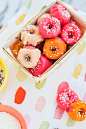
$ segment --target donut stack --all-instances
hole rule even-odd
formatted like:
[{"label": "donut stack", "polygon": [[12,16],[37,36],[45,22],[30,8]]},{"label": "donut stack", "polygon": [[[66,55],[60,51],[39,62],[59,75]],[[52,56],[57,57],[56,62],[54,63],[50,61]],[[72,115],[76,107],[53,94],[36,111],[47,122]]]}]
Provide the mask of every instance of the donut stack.
[{"label": "donut stack", "polygon": [[51,65],[65,53],[68,49],[68,47],[74,44],[79,40],[81,36],[81,32],[79,28],[75,23],[76,22],[72,21],[70,23],[70,18],[71,16],[69,12],[61,5],[57,5],[57,4],[50,9],[50,13],[45,13],[38,18],[36,24],[34,25],[27,25],[21,32],[21,37],[20,41],[17,42],[14,47],[13,52],[14,55],[21,65],[22,65],[34,76],[39,76],[43,74]]}]

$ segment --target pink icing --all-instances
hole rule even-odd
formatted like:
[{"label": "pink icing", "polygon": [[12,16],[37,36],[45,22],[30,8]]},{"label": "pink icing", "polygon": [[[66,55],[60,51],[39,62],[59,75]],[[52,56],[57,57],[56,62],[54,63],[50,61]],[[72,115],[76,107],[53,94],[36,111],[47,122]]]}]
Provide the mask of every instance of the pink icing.
[{"label": "pink icing", "polygon": [[70,106],[70,104],[76,102],[74,101],[79,99],[77,95],[74,91],[75,90],[69,89],[69,87],[68,83],[64,82],[62,82],[59,86],[58,88],[56,102],[57,100],[58,105],[62,110],[66,110],[68,113]]},{"label": "pink icing", "polygon": [[64,41],[66,43],[69,45],[71,45],[77,42],[81,37],[81,32],[79,28],[75,23],[76,22],[72,22],[70,23],[69,23],[63,26],[62,29],[60,36],[61,36],[61,37]]},{"label": "pink icing", "polygon": [[68,10],[67,10],[61,5],[57,5],[56,3],[56,5],[52,7],[50,12],[52,16],[58,18],[59,22],[60,20],[61,25],[67,24],[69,22],[70,18],[70,12],[69,14]]},{"label": "pink icing", "polygon": [[51,15],[52,14],[44,13],[43,15],[39,17],[37,21],[37,25],[39,25],[40,21],[47,17],[50,17]]},{"label": "pink icing", "polygon": [[[26,68],[31,68],[36,66],[38,62],[41,55],[41,51],[40,50],[35,48],[35,47],[30,46],[26,46],[21,49],[20,50],[18,54],[18,61]],[[27,61],[25,57],[26,57],[27,53],[30,57],[30,61]]]},{"label": "pink icing", "polygon": [[60,37],[57,37],[57,38],[60,42],[65,43]]},{"label": "pink icing", "polygon": [[52,64],[42,53],[38,63],[36,67],[29,69],[29,72],[32,73],[33,76],[38,76],[44,73]]},{"label": "pink icing", "polygon": [[58,36],[61,32],[61,27],[60,22],[57,18],[53,17],[47,17],[42,20],[41,21],[38,28],[39,29],[39,33],[45,38],[53,38]]}]

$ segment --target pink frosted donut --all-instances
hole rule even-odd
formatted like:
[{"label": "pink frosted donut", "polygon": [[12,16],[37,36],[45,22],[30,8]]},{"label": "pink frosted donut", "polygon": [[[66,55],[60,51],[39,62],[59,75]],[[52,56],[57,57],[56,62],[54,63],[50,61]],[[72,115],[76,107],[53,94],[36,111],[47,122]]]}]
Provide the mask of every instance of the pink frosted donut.
[{"label": "pink frosted donut", "polygon": [[39,33],[38,27],[34,25],[29,25],[23,30],[22,30],[21,34],[21,38],[22,42],[26,45],[30,45],[35,46],[43,41],[44,39]]},{"label": "pink frosted donut", "polygon": [[60,42],[65,43],[60,37],[57,37],[57,38]]},{"label": "pink frosted donut", "polygon": [[39,17],[37,21],[37,25],[39,25],[40,21],[47,17],[51,17],[51,14],[47,13],[44,13],[43,15]]},{"label": "pink frosted donut", "polygon": [[58,18],[59,22],[60,20],[61,25],[63,25],[69,22],[70,18],[70,12],[69,14],[68,10],[67,10],[61,5],[57,5],[56,3],[56,5],[52,7],[50,12],[52,16]]},{"label": "pink frosted donut", "polygon": [[41,51],[40,50],[35,48],[35,47],[30,46],[26,46],[21,49],[20,50],[18,54],[18,61],[26,68],[31,68],[36,66],[38,62],[41,55]]},{"label": "pink frosted donut", "polygon": [[41,56],[38,62],[36,67],[29,69],[30,71],[29,72],[34,76],[38,76],[43,74],[52,64],[42,53]]},{"label": "pink frosted donut", "polygon": [[39,29],[39,33],[45,38],[54,38],[58,36],[61,32],[61,27],[60,22],[57,18],[53,17],[46,17],[45,19],[41,20],[41,21],[38,28]]},{"label": "pink frosted donut", "polygon": [[69,45],[71,45],[75,43],[79,40],[81,36],[81,32],[79,28],[75,23],[76,22],[71,21],[73,22],[67,24],[62,27],[61,36],[60,34],[61,37],[64,41],[66,43]]},{"label": "pink frosted donut", "polygon": [[77,95],[74,91],[75,90],[69,89],[69,86],[67,82],[62,82],[59,86],[58,88],[56,102],[57,100],[58,105],[62,110],[66,110],[68,113],[70,106],[70,104],[76,102],[74,101],[79,99]]}]

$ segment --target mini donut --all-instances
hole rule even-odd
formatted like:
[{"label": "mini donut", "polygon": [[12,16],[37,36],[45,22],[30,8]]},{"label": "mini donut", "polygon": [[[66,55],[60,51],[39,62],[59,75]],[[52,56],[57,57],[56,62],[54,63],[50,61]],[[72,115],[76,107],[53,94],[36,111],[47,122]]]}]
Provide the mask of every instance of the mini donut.
[{"label": "mini donut", "polygon": [[29,69],[29,72],[34,76],[38,76],[43,74],[52,64],[42,53],[41,56],[38,62],[36,67]]},{"label": "mini donut", "polygon": [[60,42],[65,43],[60,37],[56,37]]},{"label": "mini donut", "polygon": [[21,48],[25,45],[21,43],[23,42],[17,42],[14,46],[13,50],[12,51],[14,56],[17,57],[18,55],[18,53],[20,49]]},{"label": "mini donut", "polygon": [[36,66],[38,62],[41,55],[41,51],[40,50],[35,48],[35,47],[30,46],[26,46],[21,49],[20,50],[18,54],[18,61],[26,68],[31,68]]},{"label": "mini donut", "polygon": [[58,88],[56,101],[57,101],[59,108],[63,109],[61,110],[66,110],[68,113],[70,106],[70,104],[76,102],[74,101],[79,99],[77,95],[74,91],[75,90],[69,89],[69,86],[67,82],[62,82],[59,86]]},{"label": "mini donut", "polygon": [[39,25],[40,21],[47,17],[51,17],[51,14],[47,13],[44,13],[43,15],[39,17],[37,21],[37,25]]},{"label": "mini donut", "polygon": [[66,44],[61,42],[56,38],[50,38],[52,39],[47,39],[46,38],[45,43],[43,47],[43,52],[47,58],[52,59],[57,59],[61,57],[66,51],[66,47],[67,45]]},{"label": "mini donut", "polygon": [[44,39],[39,33],[38,27],[34,25],[28,25],[23,31],[22,29],[21,35],[21,39],[23,43],[23,44],[28,45],[36,46],[36,45],[41,43]]},{"label": "mini donut", "polygon": [[74,120],[75,121],[81,121],[85,120],[86,116],[86,103],[83,101],[79,99],[78,100],[77,99],[75,103],[72,103],[70,104],[71,106],[68,113],[70,118]]},{"label": "mini donut", "polygon": [[67,24],[69,22],[70,18],[70,13],[69,13],[67,9],[66,11],[66,8],[61,5],[56,5],[58,4],[54,5],[51,9],[50,12],[53,17],[55,17],[60,21],[61,25]]},{"label": "mini donut", "polygon": [[79,28],[75,23],[76,22],[71,21],[73,22],[67,24],[62,27],[61,36],[60,34],[61,37],[64,41],[66,43],[69,45],[71,45],[75,43],[79,40],[81,36],[81,32]]},{"label": "mini donut", "polygon": [[44,18],[44,19],[40,21],[38,29],[39,29],[39,33],[45,38],[53,38],[58,36],[61,32],[61,27],[60,22],[57,18],[53,17],[48,17]]}]

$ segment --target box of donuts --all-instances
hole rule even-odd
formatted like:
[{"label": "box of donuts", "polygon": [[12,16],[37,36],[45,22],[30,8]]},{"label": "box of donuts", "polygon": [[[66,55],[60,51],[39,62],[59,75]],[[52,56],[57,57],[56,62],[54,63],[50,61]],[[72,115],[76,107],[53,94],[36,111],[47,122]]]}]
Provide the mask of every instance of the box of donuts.
[{"label": "box of donuts", "polygon": [[59,1],[55,1],[45,8],[37,15],[32,19],[22,28],[14,35],[9,39],[3,47],[3,50],[6,54],[12,61],[18,65],[18,67],[22,69],[24,73],[25,73],[36,82],[40,82],[44,80],[47,76],[63,62],[64,62],[71,53],[75,51],[75,49],[79,47],[80,46],[82,42],[81,41],[85,38],[86,34],[85,32],[86,28],[86,24],[84,20],[82,19],[71,10],[66,5]]}]

